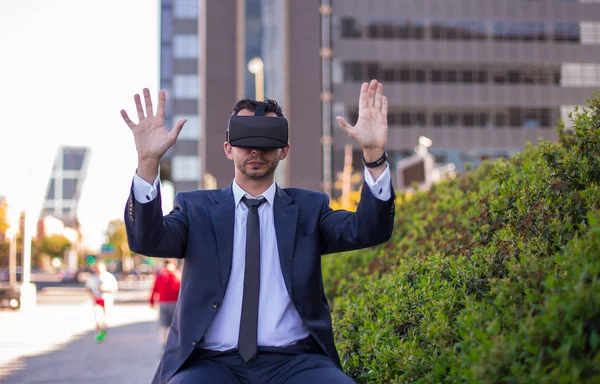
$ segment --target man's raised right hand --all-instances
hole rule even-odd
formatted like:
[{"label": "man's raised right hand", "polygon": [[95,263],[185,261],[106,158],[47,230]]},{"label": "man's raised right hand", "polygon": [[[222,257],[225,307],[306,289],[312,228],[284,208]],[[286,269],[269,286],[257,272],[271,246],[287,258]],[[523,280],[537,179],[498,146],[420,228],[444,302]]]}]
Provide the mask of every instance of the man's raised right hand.
[{"label": "man's raised right hand", "polygon": [[175,142],[187,119],[182,119],[177,122],[170,132],[164,126],[165,105],[166,95],[162,89],[159,93],[159,101],[156,115],[154,115],[152,101],[150,95],[149,89],[145,88],[143,90],[146,111],[144,112],[139,94],[134,95],[135,103],[139,120],[138,124],[133,123],[125,110],[121,110],[121,116],[125,122],[133,132],[135,143],[138,154],[138,168],[137,172],[140,177],[151,184],[152,184],[158,175],[158,170],[160,159],[164,154]]}]

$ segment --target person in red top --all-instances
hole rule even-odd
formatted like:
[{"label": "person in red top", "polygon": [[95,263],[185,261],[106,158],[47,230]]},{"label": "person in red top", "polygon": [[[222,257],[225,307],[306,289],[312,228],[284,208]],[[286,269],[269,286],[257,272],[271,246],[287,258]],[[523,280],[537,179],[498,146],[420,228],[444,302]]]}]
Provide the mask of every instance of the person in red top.
[{"label": "person in red top", "polygon": [[180,288],[181,278],[181,273],[175,260],[171,259],[167,259],[164,266],[156,275],[149,301],[151,307],[153,308],[156,301],[158,301],[159,307],[159,339],[163,348],[165,347],[168,333],[172,322]]}]

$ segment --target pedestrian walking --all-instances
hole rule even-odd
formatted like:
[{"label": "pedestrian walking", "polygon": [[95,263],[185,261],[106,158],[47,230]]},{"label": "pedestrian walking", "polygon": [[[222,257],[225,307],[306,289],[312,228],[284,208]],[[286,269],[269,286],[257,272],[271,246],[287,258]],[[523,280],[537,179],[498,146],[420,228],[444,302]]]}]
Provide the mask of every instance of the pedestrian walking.
[{"label": "pedestrian walking", "polygon": [[109,319],[113,309],[114,303],[114,293],[118,291],[118,283],[114,275],[107,270],[106,265],[103,261],[99,261],[92,265],[92,275],[86,280],[86,288],[90,293],[92,297],[93,310],[95,322],[95,327],[96,333],[95,338],[96,342],[102,342],[106,336],[109,325]]},{"label": "pedestrian walking", "polygon": [[156,302],[158,302],[159,310],[159,317],[158,326],[159,338],[163,351],[166,344],[167,337],[173,318],[180,288],[181,280],[181,272],[178,267],[176,259],[166,259],[163,267],[157,272],[149,300],[150,307],[154,308]]}]

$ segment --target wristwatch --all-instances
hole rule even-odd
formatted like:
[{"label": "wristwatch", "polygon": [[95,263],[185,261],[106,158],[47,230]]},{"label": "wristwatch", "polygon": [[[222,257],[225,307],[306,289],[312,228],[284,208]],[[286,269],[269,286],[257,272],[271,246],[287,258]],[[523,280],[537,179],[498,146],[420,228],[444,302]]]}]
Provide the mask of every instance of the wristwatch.
[{"label": "wristwatch", "polygon": [[375,161],[373,162],[366,162],[366,161],[363,154],[362,160],[365,166],[369,168],[375,168],[381,165],[387,160],[388,156],[386,151],[384,149],[384,151],[381,157]]}]

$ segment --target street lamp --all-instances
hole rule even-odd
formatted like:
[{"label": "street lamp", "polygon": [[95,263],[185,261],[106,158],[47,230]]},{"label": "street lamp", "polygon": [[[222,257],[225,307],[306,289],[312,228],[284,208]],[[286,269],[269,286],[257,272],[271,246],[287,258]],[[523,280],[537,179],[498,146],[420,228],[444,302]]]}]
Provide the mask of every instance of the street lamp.
[{"label": "street lamp", "polygon": [[262,59],[259,57],[253,57],[248,63],[248,70],[255,75],[255,99],[258,101],[264,101],[264,65]]}]

